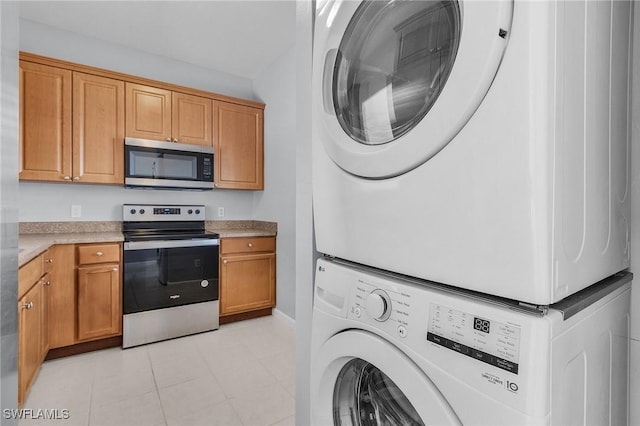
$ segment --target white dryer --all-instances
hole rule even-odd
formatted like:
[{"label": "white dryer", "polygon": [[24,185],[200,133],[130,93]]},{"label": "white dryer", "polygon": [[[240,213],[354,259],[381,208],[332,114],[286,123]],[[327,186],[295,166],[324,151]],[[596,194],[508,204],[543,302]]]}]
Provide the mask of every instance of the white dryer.
[{"label": "white dryer", "polygon": [[313,426],[344,425],[526,425],[564,425],[575,424],[628,425],[628,338],[631,274],[621,273],[585,290],[543,313],[523,310],[510,302],[486,296],[482,299],[445,286],[408,280],[362,267],[321,259],[317,264],[312,328],[311,391],[311,416]]},{"label": "white dryer", "polygon": [[313,202],[318,252],[395,272],[535,304],[551,304],[629,266],[629,69],[631,2],[621,1],[473,1],[469,0],[379,1],[317,0],[313,61]]}]

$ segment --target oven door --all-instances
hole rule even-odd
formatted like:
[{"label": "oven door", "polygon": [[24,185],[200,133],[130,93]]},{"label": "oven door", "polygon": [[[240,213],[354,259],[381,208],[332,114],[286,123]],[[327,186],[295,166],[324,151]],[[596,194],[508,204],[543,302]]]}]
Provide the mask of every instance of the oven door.
[{"label": "oven door", "polygon": [[188,240],[144,241],[125,242],[124,246],[123,287],[123,313],[127,314],[202,302],[218,300],[219,292],[219,239],[190,239]]}]

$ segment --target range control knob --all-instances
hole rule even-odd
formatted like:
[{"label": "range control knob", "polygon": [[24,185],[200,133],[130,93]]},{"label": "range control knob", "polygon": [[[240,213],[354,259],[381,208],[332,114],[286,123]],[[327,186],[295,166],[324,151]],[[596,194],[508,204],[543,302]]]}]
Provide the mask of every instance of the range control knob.
[{"label": "range control knob", "polygon": [[191,209],[189,209],[188,212],[189,215],[193,214],[193,210]]},{"label": "range control knob", "polygon": [[136,212],[136,210],[135,209],[131,209],[130,212],[131,214],[135,214]]},{"label": "range control knob", "polygon": [[367,297],[366,302],[366,311],[370,316],[376,320],[381,322],[386,321],[389,317],[391,313],[391,302],[389,297],[387,293],[380,289],[376,289],[370,293]]},{"label": "range control knob", "polygon": [[200,214],[200,210],[198,209],[196,209],[195,212],[196,214]]},{"label": "range control knob", "polygon": [[144,209],[140,209],[140,214],[144,214],[145,212],[145,210]]}]

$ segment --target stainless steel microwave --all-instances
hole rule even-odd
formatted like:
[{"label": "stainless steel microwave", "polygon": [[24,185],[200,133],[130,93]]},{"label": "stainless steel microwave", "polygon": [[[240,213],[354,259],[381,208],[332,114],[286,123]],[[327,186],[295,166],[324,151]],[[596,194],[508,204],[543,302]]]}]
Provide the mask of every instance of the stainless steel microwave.
[{"label": "stainless steel microwave", "polygon": [[213,148],[204,146],[133,138],[125,138],[125,186],[132,187],[187,189],[209,190],[214,188],[213,173]]}]

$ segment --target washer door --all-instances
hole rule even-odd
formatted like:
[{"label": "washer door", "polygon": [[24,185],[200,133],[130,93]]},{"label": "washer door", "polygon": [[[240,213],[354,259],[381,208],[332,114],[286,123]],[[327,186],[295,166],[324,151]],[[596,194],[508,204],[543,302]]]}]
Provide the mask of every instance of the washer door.
[{"label": "washer door", "polygon": [[313,424],[324,425],[378,425],[419,426],[435,424],[442,425],[460,425],[461,423],[445,399],[426,375],[405,355],[389,342],[372,334],[361,331],[346,331],[333,336],[322,346],[317,354],[313,365],[312,394],[317,395],[317,400],[313,401]]},{"label": "washer door", "polygon": [[496,74],[505,49],[511,24],[513,0],[487,2],[444,0],[391,0],[361,1],[337,0],[319,4],[316,23],[314,58],[314,110],[319,121],[316,131],[329,155],[338,166],[355,175],[370,178],[386,178],[404,173],[422,164],[446,146],[467,122],[478,107],[486,94]]}]

